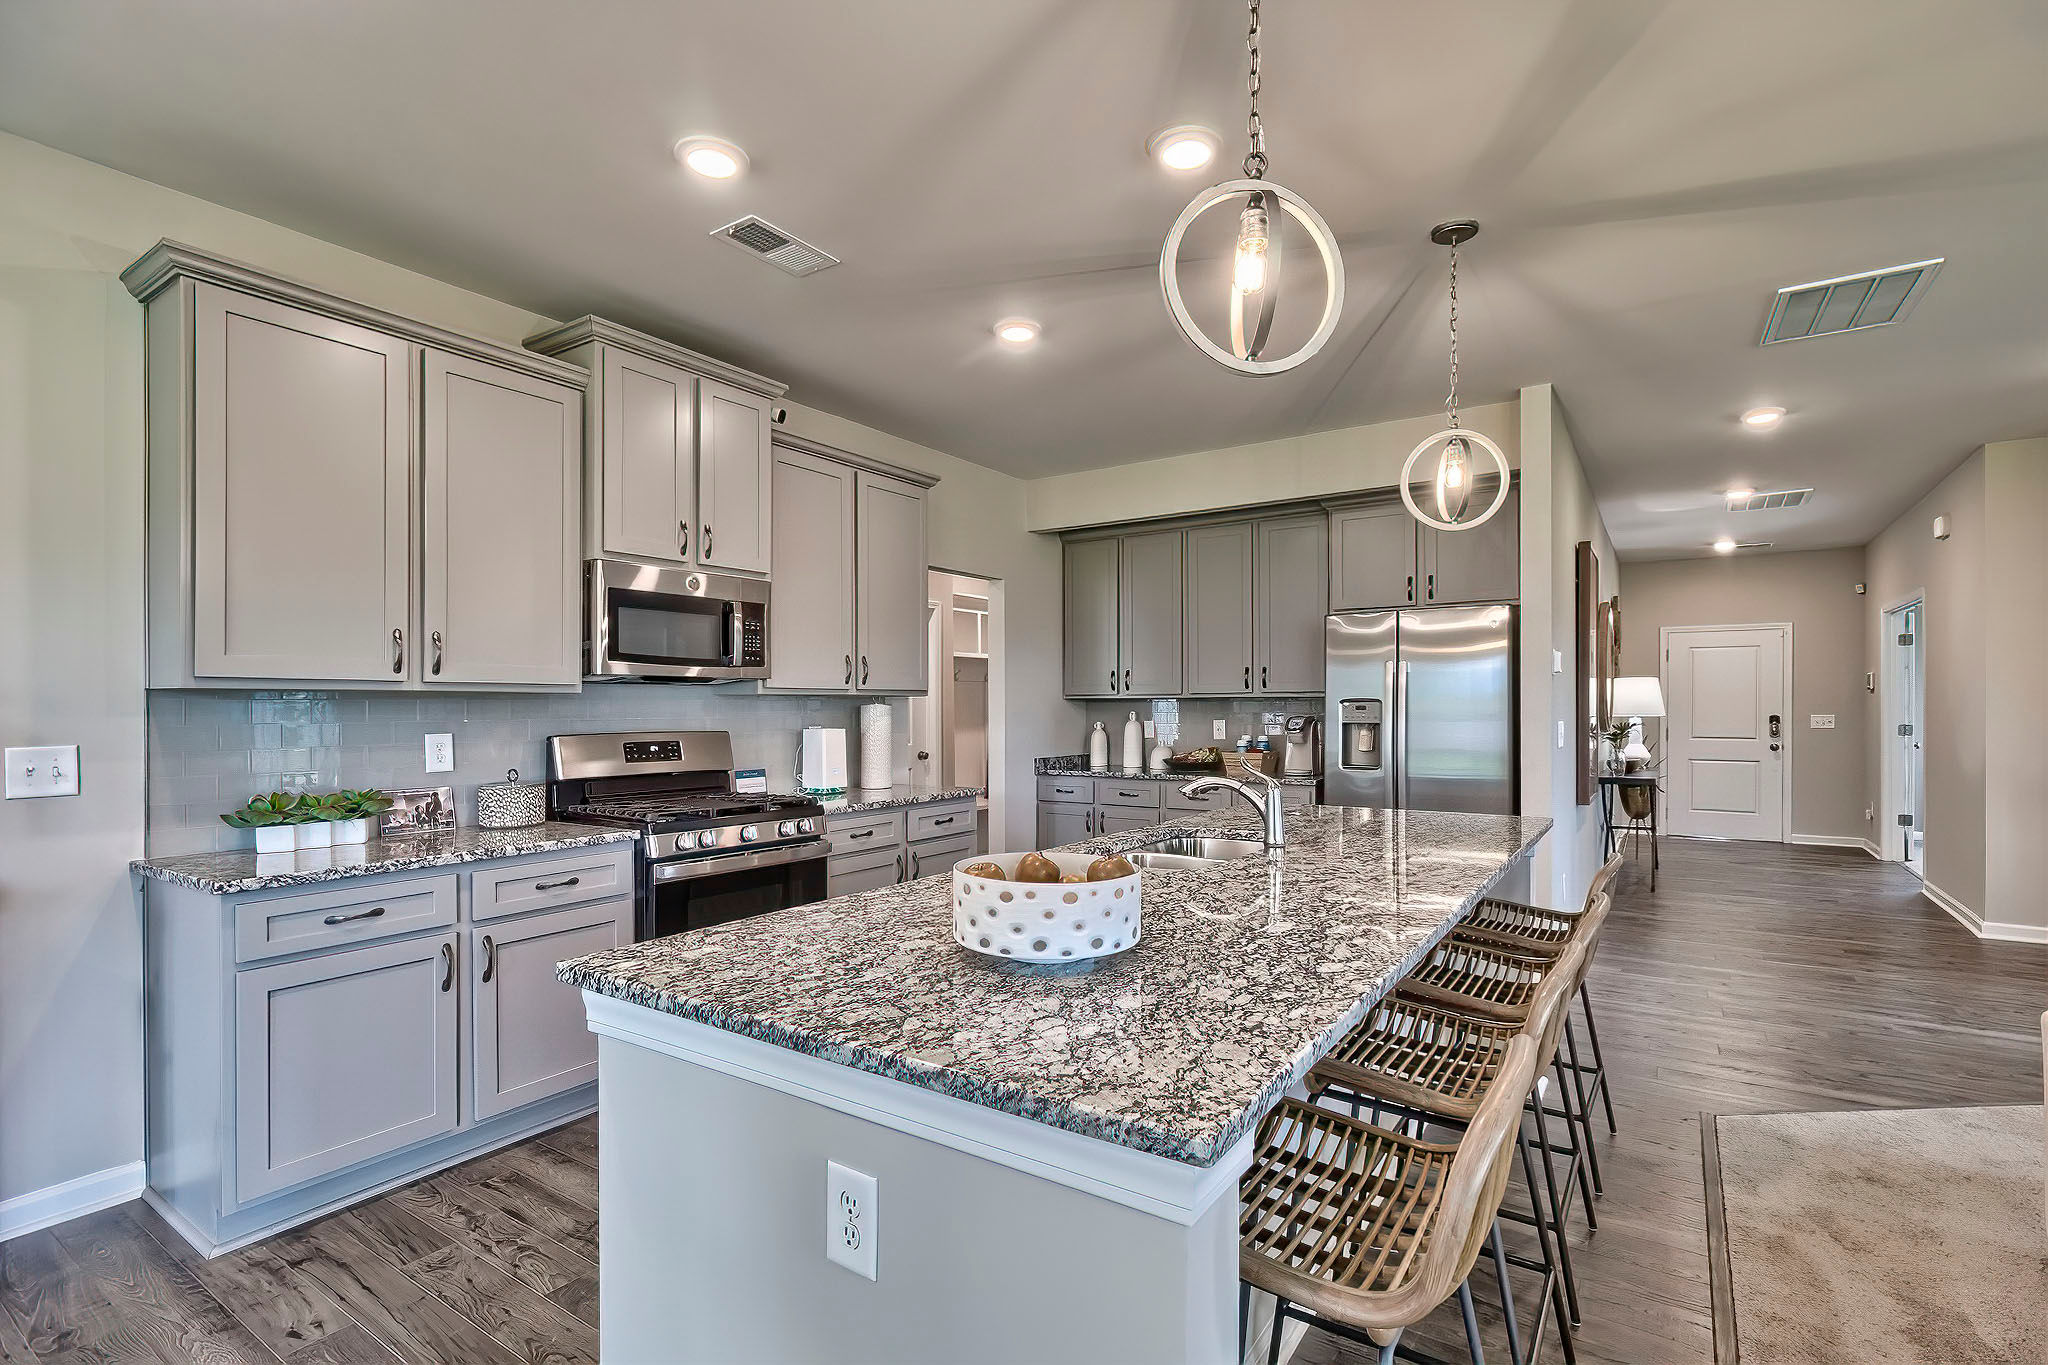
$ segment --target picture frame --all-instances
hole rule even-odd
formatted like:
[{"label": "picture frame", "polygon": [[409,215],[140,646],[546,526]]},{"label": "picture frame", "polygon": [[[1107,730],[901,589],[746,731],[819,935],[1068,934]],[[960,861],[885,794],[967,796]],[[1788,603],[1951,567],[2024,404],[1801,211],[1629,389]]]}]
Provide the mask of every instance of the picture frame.
[{"label": "picture frame", "polygon": [[378,832],[384,838],[448,831],[455,827],[455,806],[451,786],[415,789],[386,789],[385,793],[395,804],[380,814]]}]

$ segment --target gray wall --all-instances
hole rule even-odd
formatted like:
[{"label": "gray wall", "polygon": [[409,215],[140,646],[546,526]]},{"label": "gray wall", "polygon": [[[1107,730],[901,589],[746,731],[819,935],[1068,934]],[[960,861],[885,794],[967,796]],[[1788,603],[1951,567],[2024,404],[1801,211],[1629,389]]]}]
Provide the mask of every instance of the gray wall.
[{"label": "gray wall", "polygon": [[[545,776],[544,740],[553,733],[650,729],[717,729],[731,732],[736,768],[766,768],[771,791],[794,787],[793,753],[804,725],[836,726],[848,730],[849,778],[858,781],[859,699],[732,695],[717,688],[630,684],[590,685],[576,695],[455,694],[429,697],[337,691],[263,692],[156,691],[148,694],[148,850],[152,856],[250,845],[253,835],[222,825],[218,815],[267,790],[330,791],[339,788],[452,786],[456,791],[459,823],[474,821],[476,785],[504,779],[509,768],[536,782]],[[424,771],[423,736],[446,732],[454,737],[456,769],[431,776]],[[909,744],[906,701],[893,700],[899,773]]]},{"label": "gray wall", "polygon": [[[1791,622],[1794,659],[1789,717],[1793,799],[1789,825],[1794,839],[1865,840],[1873,836],[1865,819],[1871,697],[1864,688],[1868,599],[1853,590],[1866,576],[1864,550],[1851,549],[1626,563],[1621,570],[1623,674],[1660,676],[1659,631],[1662,627]],[[1836,716],[1835,730],[1812,730],[1806,718],[1817,712]],[[1661,738],[1661,722],[1648,721],[1645,728],[1653,739]]]},{"label": "gray wall", "polygon": [[1986,446],[1987,539],[1994,556],[1986,564],[1986,614],[1988,623],[1986,679],[1986,918],[1996,923],[2023,925],[2048,939],[2048,934],[2048,766],[2048,438]]}]

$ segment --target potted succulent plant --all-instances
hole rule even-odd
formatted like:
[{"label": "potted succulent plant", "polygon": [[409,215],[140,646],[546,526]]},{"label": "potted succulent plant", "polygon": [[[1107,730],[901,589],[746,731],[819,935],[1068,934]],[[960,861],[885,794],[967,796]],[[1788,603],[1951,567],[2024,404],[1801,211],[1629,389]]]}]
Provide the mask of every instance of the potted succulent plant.
[{"label": "potted succulent plant", "polygon": [[330,799],[338,813],[335,817],[332,842],[337,845],[365,844],[374,834],[378,816],[394,804],[392,798],[375,789],[337,791]]},{"label": "potted succulent plant", "polygon": [[304,818],[301,814],[302,798],[294,794],[275,792],[253,798],[243,808],[223,814],[220,818],[232,828],[253,830],[258,854],[289,852],[296,847],[296,827]]}]

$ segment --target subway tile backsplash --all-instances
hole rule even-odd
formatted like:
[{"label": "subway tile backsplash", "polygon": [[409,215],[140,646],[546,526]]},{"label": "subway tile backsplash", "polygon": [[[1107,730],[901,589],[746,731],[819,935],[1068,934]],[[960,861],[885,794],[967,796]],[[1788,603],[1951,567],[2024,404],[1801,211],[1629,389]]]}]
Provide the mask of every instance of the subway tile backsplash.
[{"label": "subway tile backsplash", "polygon": [[[1323,714],[1323,697],[1319,695],[1298,697],[1186,697],[1177,699],[1179,738],[1172,744],[1177,752],[1216,744],[1231,749],[1240,735],[1260,736],[1265,714]],[[1119,754],[1124,724],[1130,712],[1136,711],[1141,721],[1154,719],[1154,701],[1147,699],[1118,701],[1098,700],[1086,703],[1086,718],[1072,751],[1086,753],[1088,734],[1096,720],[1103,721],[1110,736],[1112,757]],[[1227,737],[1220,741],[1213,738],[1213,722],[1219,718],[1226,722]]]},{"label": "subway tile backsplash", "polygon": [[[848,730],[849,761],[858,767],[859,706],[870,698],[816,698],[738,694],[715,688],[626,683],[589,685],[577,694],[408,694],[337,691],[152,691],[148,697],[148,854],[152,856],[245,847],[253,836],[223,825],[218,816],[264,791],[453,786],[460,824],[474,823],[476,787],[517,769],[524,780],[545,778],[544,740],[551,734],[649,729],[722,729],[731,733],[737,768],[766,768],[771,790],[794,786],[794,753],[805,725],[837,726]],[[457,767],[450,773],[428,775],[424,770],[424,735],[452,733]],[[893,700],[898,773],[908,768],[908,702]]]}]

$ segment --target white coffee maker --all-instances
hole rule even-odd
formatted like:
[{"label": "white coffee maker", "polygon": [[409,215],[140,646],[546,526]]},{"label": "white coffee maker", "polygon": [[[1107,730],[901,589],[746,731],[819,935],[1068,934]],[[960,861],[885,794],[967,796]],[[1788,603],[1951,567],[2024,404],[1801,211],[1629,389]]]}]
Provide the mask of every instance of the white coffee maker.
[{"label": "white coffee maker", "polygon": [[842,728],[808,726],[803,729],[797,759],[797,782],[802,791],[819,793],[842,793],[848,786],[846,731]]}]

